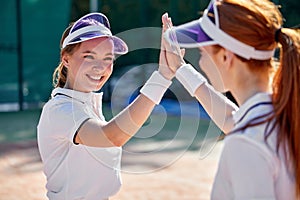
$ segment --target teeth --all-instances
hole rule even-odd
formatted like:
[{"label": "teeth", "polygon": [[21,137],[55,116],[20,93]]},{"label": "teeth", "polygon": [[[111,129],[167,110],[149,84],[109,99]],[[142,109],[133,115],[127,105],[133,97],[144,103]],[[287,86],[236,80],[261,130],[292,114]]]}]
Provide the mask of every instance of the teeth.
[{"label": "teeth", "polygon": [[91,76],[89,77],[95,80],[100,80],[102,76]]}]

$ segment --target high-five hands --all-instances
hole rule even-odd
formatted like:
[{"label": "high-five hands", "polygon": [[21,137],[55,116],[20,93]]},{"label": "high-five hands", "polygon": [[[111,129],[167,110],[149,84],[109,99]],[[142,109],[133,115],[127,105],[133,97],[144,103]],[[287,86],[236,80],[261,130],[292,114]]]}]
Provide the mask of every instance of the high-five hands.
[{"label": "high-five hands", "polygon": [[[162,40],[161,48],[163,49],[166,63],[170,70],[175,74],[176,70],[185,63],[184,59],[183,58],[185,53],[185,49],[180,49],[179,44],[178,44],[175,32],[173,30],[173,26],[170,16],[169,18],[167,13],[162,16],[163,29]],[[169,33],[170,39],[173,42],[169,43],[165,38],[167,33],[168,35]]]},{"label": "high-five hands", "polygon": [[167,29],[167,25],[169,18],[167,13],[165,13],[162,17],[162,24],[163,24],[162,28],[161,43],[161,49],[159,59],[159,67],[158,71],[167,79],[170,80],[175,76],[175,72],[173,69],[173,71],[168,67],[167,56],[167,51],[165,47],[164,43],[166,43],[164,37],[164,35]]}]

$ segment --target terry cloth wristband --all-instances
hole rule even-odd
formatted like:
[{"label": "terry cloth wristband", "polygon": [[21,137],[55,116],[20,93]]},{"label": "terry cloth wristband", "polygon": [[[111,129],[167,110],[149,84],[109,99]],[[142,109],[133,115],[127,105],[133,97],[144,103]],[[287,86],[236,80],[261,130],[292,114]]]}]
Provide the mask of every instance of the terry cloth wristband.
[{"label": "terry cloth wristband", "polygon": [[177,79],[185,88],[190,94],[192,96],[194,96],[196,91],[198,87],[207,82],[207,79],[196,70],[189,64],[184,64],[177,70],[175,75]]},{"label": "terry cloth wristband", "polygon": [[141,88],[140,92],[156,104],[158,105],[160,102],[164,94],[168,88],[172,83],[172,81],[168,80],[161,75],[158,71],[154,71],[143,87]]}]

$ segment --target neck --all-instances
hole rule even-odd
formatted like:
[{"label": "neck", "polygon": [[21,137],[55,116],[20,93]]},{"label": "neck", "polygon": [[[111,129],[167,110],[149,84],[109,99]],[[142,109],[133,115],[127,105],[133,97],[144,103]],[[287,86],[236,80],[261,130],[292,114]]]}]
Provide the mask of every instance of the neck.
[{"label": "neck", "polygon": [[73,86],[76,84],[72,84],[72,82],[67,80],[65,85],[64,88],[67,89],[78,91],[78,92],[89,93],[89,91],[85,91],[85,90],[80,88],[79,86],[81,86],[79,84],[75,85],[78,87]]},{"label": "neck", "polygon": [[266,92],[269,93],[271,92],[270,82],[269,77],[267,74],[263,73],[256,73],[248,71],[248,73],[238,73],[239,75],[235,77],[237,80],[233,86],[230,90],[232,93],[238,104],[241,105],[245,103],[248,99],[258,93]]},{"label": "neck", "polygon": [[238,104],[239,105],[240,105],[244,104],[247,100],[253,96],[258,93],[264,92],[268,92],[270,91],[258,88],[252,88],[250,89],[246,92],[244,92],[233,90],[232,93],[236,100]]}]

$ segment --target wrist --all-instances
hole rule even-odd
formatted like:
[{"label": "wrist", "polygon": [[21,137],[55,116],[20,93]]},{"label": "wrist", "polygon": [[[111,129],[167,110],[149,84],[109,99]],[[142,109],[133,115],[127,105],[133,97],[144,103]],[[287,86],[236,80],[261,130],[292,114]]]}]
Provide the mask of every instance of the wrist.
[{"label": "wrist", "polygon": [[171,71],[168,67],[159,67],[158,70],[159,74],[165,78],[165,79],[170,81],[175,77],[175,73]]},{"label": "wrist", "polygon": [[193,67],[189,64],[184,64],[177,70],[175,75],[177,79],[185,88],[189,93],[191,96],[195,96],[195,93],[198,88],[203,84],[207,82],[207,79],[202,75]]},{"label": "wrist", "polygon": [[159,104],[164,94],[169,87],[172,83],[171,81],[166,78],[160,73],[158,71],[154,71],[150,77],[141,89],[140,92],[141,93],[148,98],[153,102],[156,104]]}]

